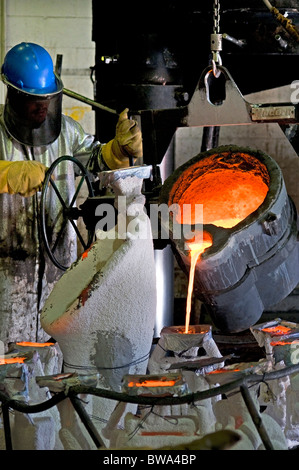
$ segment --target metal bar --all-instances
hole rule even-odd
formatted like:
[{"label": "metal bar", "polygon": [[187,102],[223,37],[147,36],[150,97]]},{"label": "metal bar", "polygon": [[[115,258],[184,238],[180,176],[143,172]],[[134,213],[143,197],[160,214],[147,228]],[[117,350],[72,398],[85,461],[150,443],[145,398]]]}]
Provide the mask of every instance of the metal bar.
[{"label": "metal bar", "polygon": [[[157,135],[155,127],[154,114],[152,110],[147,110],[142,112],[141,117],[141,127],[143,134],[143,160],[146,165],[152,163],[152,173],[154,185],[157,186],[161,184],[161,178],[160,174],[159,169],[157,165],[159,161],[157,145]],[[146,132],[143,131],[146,130]]]},{"label": "metal bar", "polygon": [[2,411],[4,428],[4,432],[5,440],[6,450],[12,450],[11,430],[10,427],[9,410],[9,406],[2,404]]},{"label": "metal bar", "polygon": [[254,402],[251,396],[247,386],[241,384],[240,391],[248,410],[250,415],[257,430],[264,445],[266,450],[274,450],[274,448],[269,437],[267,432],[265,428],[261,417],[255,406]]},{"label": "metal bar", "polygon": [[202,143],[201,148],[201,152],[203,152],[209,150],[218,146],[219,140],[220,127],[218,126],[209,126],[207,127],[203,127]]},{"label": "metal bar", "polygon": [[55,73],[60,77],[61,76],[62,66],[63,55],[59,54],[57,54],[56,59],[55,69]]},{"label": "metal bar", "polygon": [[105,448],[106,447],[100,436],[97,431],[96,427],[93,424],[81,403],[80,399],[75,395],[71,394],[70,394],[69,398],[74,408],[78,414],[82,422],[89,434],[95,444],[97,448],[103,447]]},{"label": "metal bar", "polygon": [[66,88],[63,88],[63,94],[64,94],[79,101],[83,102],[93,107],[95,107],[112,114],[119,115],[116,110],[113,109],[105,106],[95,101]]}]

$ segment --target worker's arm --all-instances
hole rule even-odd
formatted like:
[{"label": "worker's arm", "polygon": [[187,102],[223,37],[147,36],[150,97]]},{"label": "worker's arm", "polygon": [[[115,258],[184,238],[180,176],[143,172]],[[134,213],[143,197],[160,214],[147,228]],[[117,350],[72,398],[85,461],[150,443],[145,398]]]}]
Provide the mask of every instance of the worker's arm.
[{"label": "worker's arm", "polygon": [[15,161],[13,162],[0,160],[0,193],[19,194],[25,197],[31,196],[41,189],[47,169],[42,163],[35,161]]}]

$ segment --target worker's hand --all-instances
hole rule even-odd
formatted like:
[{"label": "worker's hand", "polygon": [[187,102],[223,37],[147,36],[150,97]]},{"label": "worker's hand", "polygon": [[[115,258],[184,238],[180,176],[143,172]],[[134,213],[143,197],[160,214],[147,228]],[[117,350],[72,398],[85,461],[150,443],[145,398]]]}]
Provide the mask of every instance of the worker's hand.
[{"label": "worker's hand", "polygon": [[126,109],[120,114],[116,129],[115,142],[113,146],[115,150],[119,152],[126,157],[129,155],[135,158],[142,157],[142,137],[141,132],[138,125],[136,121],[128,119],[128,109]]},{"label": "worker's hand", "polygon": [[25,197],[31,196],[41,189],[47,169],[47,167],[41,163],[36,161],[16,161],[14,162],[0,161],[0,193],[19,194]]},{"label": "worker's hand", "polygon": [[127,108],[120,114],[116,129],[116,133],[115,138],[103,146],[102,152],[104,160],[110,169],[124,168],[129,166],[129,156],[133,157],[135,161],[137,158],[142,156],[142,136],[141,131],[136,121],[128,119],[128,110]]}]

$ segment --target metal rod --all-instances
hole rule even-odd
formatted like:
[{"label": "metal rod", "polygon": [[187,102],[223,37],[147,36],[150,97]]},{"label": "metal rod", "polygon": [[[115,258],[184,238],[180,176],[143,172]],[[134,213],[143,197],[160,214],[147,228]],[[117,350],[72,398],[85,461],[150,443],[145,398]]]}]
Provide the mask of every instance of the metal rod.
[{"label": "metal rod", "polygon": [[260,415],[256,408],[253,400],[247,386],[241,385],[240,387],[240,391],[248,410],[250,415],[257,430],[264,445],[266,450],[274,450],[273,446],[266,430],[264,424]]},{"label": "metal rod", "polygon": [[65,88],[63,88],[63,94],[64,94],[72,98],[76,99],[89,105],[93,107],[96,107],[102,110],[118,116],[119,115],[116,110],[112,109],[94,101],[94,100],[88,98],[73,91]]},{"label": "metal rod", "polygon": [[55,70],[55,72],[60,78],[62,69],[62,64],[63,56],[61,54],[57,54],[56,59]]},{"label": "metal rod", "polygon": [[8,406],[3,404],[2,407],[3,422],[4,426],[4,430],[5,440],[6,450],[12,450],[11,430],[10,427],[9,411],[9,407]]},{"label": "metal rod", "polygon": [[220,127],[218,126],[208,126],[203,128],[201,151],[202,152],[209,150],[218,146],[219,140]]},{"label": "metal rod", "polygon": [[76,396],[71,394],[69,397],[71,402],[79,416],[81,420],[97,448],[103,447],[105,448],[106,447],[100,436],[97,431],[96,427],[94,426],[84,408],[81,403],[80,399]]}]

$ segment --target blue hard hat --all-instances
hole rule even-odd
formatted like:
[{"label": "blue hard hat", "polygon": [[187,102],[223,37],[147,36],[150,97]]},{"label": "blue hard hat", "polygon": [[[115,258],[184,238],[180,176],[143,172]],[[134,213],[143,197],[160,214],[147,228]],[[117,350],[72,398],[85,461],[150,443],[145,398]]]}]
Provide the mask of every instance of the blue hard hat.
[{"label": "blue hard hat", "polygon": [[11,49],[6,55],[1,69],[3,81],[8,85],[12,85],[22,91],[34,94],[51,94],[62,90],[62,84],[59,78],[55,74],[53,68],[53,64],[50,54],[42,47],[33,43],[22,42]]}]

